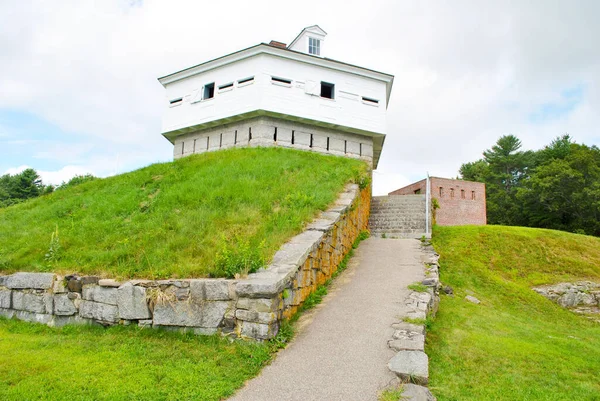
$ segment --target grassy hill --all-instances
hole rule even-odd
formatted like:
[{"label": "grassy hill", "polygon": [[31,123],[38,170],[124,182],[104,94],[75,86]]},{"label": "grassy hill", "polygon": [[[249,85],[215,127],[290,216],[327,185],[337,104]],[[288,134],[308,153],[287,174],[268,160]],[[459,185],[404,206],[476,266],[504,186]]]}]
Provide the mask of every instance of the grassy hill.
[{"label": "grassy hill", "polygon": [[119,278],[152,278],[226,276],[245,268],[255,268],[268,260],[285,240],[301,231],[303,225],[334,201],[346,183],[363,175],[367,167],[362,161],[280,148],[243,148],[191,156],[172,162],[152,165],[130,173],[90,182],[0,210],[0,272],[29,271],[56,271],[67,273],[99,274]]},{"label": "grassy hill", "polygon": [[[453,287],[455,293],[454,297],[442,295],[440,310],[428,334],[426,351],[430,357],[431,387],[440,400],[600,400],[600,325],[564,309],[531,290],[536,285],[585,280],[600,282],[600,239],[592,237],[548,230],[513,227],[491,226],[468,227],[437,227],[434,232],[433,243],[440,256],[442,282]],[[469,293],[482,301],[479,306],[463,300]]]}]

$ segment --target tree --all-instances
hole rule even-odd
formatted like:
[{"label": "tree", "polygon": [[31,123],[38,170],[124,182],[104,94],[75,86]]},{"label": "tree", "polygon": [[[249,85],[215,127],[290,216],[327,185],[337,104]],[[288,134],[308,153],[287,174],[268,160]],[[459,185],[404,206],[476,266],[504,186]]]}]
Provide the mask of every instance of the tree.
[{"label": "tree", "polygon": [[52,186],[45,186],[37,172],[33,169],[29,168],[18,174],[12,175],[7,174],[0,177],[0,207],[7,206],[32,198],[39,196],[46,193],[52,192],[53,188]]}]

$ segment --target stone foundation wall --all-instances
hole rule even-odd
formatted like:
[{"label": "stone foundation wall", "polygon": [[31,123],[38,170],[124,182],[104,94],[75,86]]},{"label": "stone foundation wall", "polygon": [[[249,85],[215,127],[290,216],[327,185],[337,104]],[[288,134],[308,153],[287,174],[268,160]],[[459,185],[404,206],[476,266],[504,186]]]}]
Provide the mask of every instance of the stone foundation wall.
[{"label": "stone foundation wall", "polygon": [[269,266],[240,280],[218,279],[151,280],[134,280],[123,282],[91,276],[60,276],[53,273],[30,273],[22,272],[0,277],[0,316],[57,326],[68,324],[81,324],[124,325],[137,324],[141,326],[158,327],[189,331],[199,334],[220,334],[268,340],[277,334],[281,320],[294,314],[307,296],[328,279],[351,248],[359,233],[367,227],[371,195],[369,187],[360,191],[357,185],[348,185],[331,209],[324,212],[301,233],[282,246]]},{"label": "stone foundation wall", "polygon": [[302,124],[274,118],[264,117],[258,117],[246,121],[221,125],[215,128],[209,128],[180,136],[175,139],[173,154],[176,159],[194,154],[241,146],[278,146],[360,159],[365,161],[372,165],[373,159],[373,141],[371,137]]}]

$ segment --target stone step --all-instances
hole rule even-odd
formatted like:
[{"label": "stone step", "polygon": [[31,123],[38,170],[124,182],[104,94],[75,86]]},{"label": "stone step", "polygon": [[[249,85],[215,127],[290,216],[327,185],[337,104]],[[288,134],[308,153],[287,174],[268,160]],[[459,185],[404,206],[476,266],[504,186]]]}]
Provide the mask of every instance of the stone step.
[{"label": "stone step", "polygon": [[369,224],[373,226],[377,225],[378,226],[402,226],[408,224],[425,226],[425,219],[406,219],[404,220],[396,220],[392,221],[384,220],[371,220],[370,219]]},{"label": "stone step", "polygon": [[384,237],[387,238],[410,239],[421,239],[423,236],[428,237],[428,235],[424,233],[426,232],[406,233],[401,233],[379,232],[375,232],[371,231],[371,237],[380,238]]},{"label": "stone step", "polygon": [[415,200],[411,201],[391,201],[377,202],[373,202],[372,201],[371,206],[377,207],[386,206],[392,206],[413,205],[425,205],[425,201],[423,200],[419,200],[413,201]]},{"label": "stone step", "polygon": [[372,207],[371,209],[371,213],[383,213],[388,212],[409,211],[421,211],[425,212],[426,208],[422,205],[418,205],[420,206],[416,206],[394,207],[388,207],[384,208],[380,207]]},{"label": "stone step", "polygon": [[397,226],[391,225],[386,226],[376,225],[369,225],[369,228],[372,230],[388,231],[393,230],[399,231],[414,230],[424,230],[425,226],[425,224],[416,224],[412,225],[395,225]]},{"label": "stone step", "polygon": [[382,233],[397,234],[408,233],[412,233],[416,234],[417,233],[425,232],[426,231],[422,228],[418,229],[380,229],[374,228],[369,230],[373,233]]},{"label": "stone step", "polygon": [[384,220],[404,219],[408,218],[412,218],[425,219],[426,215],[424,212],[415,212],[413,213],[398,213],[380,214],[378,213],[369,215],[371,219]]}]

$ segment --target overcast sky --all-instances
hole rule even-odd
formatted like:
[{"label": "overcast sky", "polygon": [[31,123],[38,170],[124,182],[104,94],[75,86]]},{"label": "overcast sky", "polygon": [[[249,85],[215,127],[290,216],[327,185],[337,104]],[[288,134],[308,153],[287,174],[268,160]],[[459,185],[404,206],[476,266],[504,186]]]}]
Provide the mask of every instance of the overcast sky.
[{"label": "overcast sky", "polygon": [[77,174],[109,175],[172,159],[172,145],[160,135],[164,89],[155,78],[272,39],[290,43],[303,28],[318,23],[327,33],[327,57],[396,75],[388,110],[388,133],[378,170],[374,172],[374,193],[382,194],[424,177],[427,172],[434,176],[455,177],[462,163],[480,158],[483,150],[489,148],[501,135],[514,134],[522,140],[525,149],[536,149],[567,132],[578,142],[600,146],[600,0],[439,1],[280,1],[117,1],[6,1],[0,4],[0,173],[13,173],[29,165],[40,172],[45,183],[59,183]]}]

